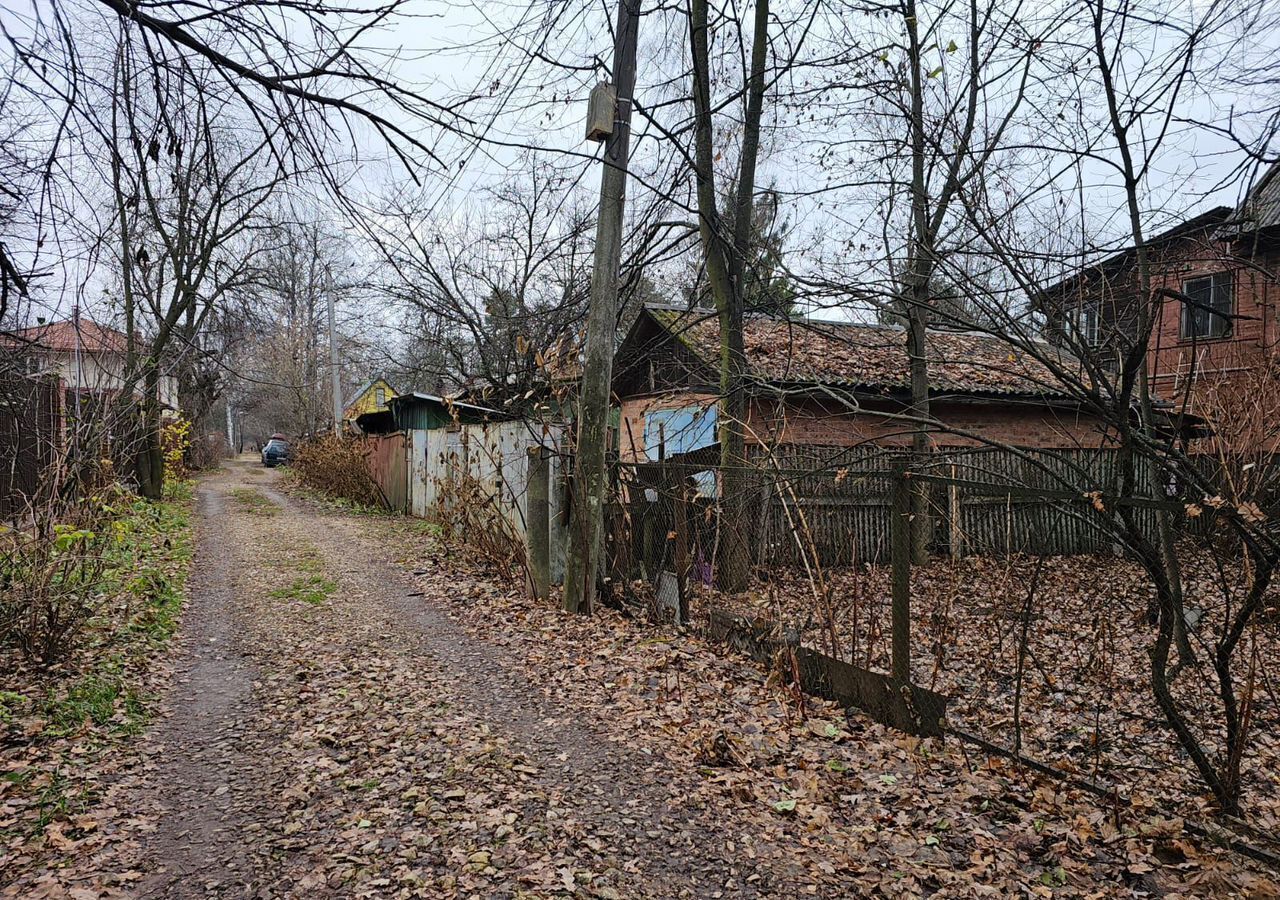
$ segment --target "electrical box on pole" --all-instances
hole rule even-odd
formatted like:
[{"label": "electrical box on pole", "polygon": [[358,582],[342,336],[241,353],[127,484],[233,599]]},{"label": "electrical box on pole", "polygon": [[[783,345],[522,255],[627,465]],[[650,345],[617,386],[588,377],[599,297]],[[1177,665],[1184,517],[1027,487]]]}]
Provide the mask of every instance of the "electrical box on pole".
[{"label": "electrical box on pole", "polygon": [[608,139],[613,133],[617,110],[616,93],[613,85],[603,81],[592,89],[589,100],[586,130],[586,140],[600,142]]}]

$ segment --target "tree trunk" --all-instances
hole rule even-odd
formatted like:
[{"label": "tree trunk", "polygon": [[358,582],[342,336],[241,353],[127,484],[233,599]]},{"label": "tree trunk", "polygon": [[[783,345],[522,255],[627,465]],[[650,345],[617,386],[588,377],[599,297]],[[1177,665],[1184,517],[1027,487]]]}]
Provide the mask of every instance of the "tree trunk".
[{"label": "tree trunk", "polygon": [[726,228],[717,206],[715,183],[708,40],[708,0],[693,0],[690,9],[690,38],[695,116],[695,157],[699,228],[710,289],[717,308],[721,345],[718,435],[721,445],[719,537],[716,580],[723,591],[740,592],[747,587],[750,571],[747,510],[752,486],[745,453],[745,423],[748,407],[745,376],[747,371],[743,333],[743,263],[749,238],[764,91],[768,43],[769,0],[756,0],[751,61],[743,126],[743,141],[732,231]]},{"label": "tree trunk", "polygon": [[[911,237],[909,241],[905,290],[907,333],[911,396],[910,413],[914,421],[912,440],[912,466],[921,469],[926,469],[932,444],[927,421],[930,415],[929,378],[927,355],[927,331],[929,323],[930,285],[933,268],[933,236],[928,207],[928,185],[925,167],[927,151],[924,120],[923,51],[920,44],[918,15],[914,0],[909,0],[904,11],[908,37],[908,55],[910,86],[910,113],[912,173],[911,180]],[[933,529],[927,482],[918,478],[911,493],[911,552],[913,565],[922,565],[927,562]]]},{"label": "tree trunk", "polygon": [[138,444],[136,470],[139,494],[146,499],[157,500],[162,499],[164,484],[164,458],[160,435],[159,383],[160,374],[158,365],[152,358],[145,363],[144,384],[144,395],[141,407],[141,433]]},{"label": "tree trunk", "polygon": [[[930,415],[929,380],[927,357],[927,331],[928,317],[927,302],[913,299],[909,310],[907,336],[911,390],[911,414],[915,422],[912,438],[912,467],[922,471],[927,468],[932,448],[932,441],[926,421]],[[929,550],[933,535],[933,517],[929,494],[929,482],[924,479],[912,479],[911,502],[911,556],[913,565],[922,565],[928,562]]]}]

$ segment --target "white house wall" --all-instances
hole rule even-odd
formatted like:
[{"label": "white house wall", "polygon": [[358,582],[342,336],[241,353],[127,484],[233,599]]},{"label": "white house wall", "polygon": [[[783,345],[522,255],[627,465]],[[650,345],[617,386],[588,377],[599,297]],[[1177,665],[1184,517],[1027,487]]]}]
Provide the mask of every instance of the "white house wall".
[{"label": "white house wall", "polygon": [[[410,436],[409,494],[412,515],[430,518],[436,513],[437,504],[453,494],[440,488],[465,474],[477,480],[491,497],[496,497],[504,516],[519,536],[526,535],[528,479],[528,449],[537,445],[559,450],[563,426],[552,426],[545,435],[542,425],[523,422],[465,425],[456,429],[412,430]],[[561,466],[559,453],[553,453],[550,462],[549,518],[551,579],[558,583],[563,580],[565,529],[562,513]]]}]

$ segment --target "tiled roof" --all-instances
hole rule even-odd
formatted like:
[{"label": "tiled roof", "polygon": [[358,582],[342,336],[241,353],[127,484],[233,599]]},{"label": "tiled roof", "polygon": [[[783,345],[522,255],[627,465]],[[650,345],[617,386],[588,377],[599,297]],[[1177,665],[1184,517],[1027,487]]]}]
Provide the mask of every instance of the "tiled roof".
[{"label": "tiled roof", "polygon": [[73,352],[77,345],[77,330],[79,333],[79,347],[83,352],[92,353],[106,352],[111,353],[125,353],[128,339],[124,333],[82,317],[77,320],[66,320],[49,323],[13,332],[12,336],[22,343],[34,344],[49,350]]},{"label": "tiled roof", "polygon": [[[758,316],[744,322],[744,343],[750,375],[768,382],[797,384],[810,383],[883,391],[908,390],[910,381],[905,329],[896,327],[844,322],[797,321]],[[928,333],[929,383],[934,392],[1003,395],[1067,396],[1047,367],[998,337],[981,333],[934,330]],[[711,368],[719,366],[719,325],[715,315],[704,311],[648,310],[655,320]],[[1043,343],[1042,350],[1072,365],[1071,358]]]}]

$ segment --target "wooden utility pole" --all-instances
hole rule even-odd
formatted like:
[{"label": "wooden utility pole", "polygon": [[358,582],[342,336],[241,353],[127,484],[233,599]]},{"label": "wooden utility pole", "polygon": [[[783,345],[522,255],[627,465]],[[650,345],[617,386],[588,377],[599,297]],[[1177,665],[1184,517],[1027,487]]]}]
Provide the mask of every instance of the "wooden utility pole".
[{"label": "wooden utility pole", "polygon": [[334,283],[332,273],[326,269],[327,279],[327,288],[326,292],[327,310],[332,401],[333,431],[336,436],[341,434],[343,408],[341,392],[339,355],[335,322],[334,293]]},{"label": "wooden utility pole", "polygon": [[[583,374],[578,400],[573,514],[566,563],[564,606],[567,611],[589,613],[593,606],[603,544],[603,513],[608,486],[606,459],[612,371],[617,314],[617,302],[629,145],[632,95],[634,90],[638,29],[641,0],[619,0],[612,83],[593,92],[588,125],[588,138],[605,140],[605,146]],[[603,124],[598,115],[600,105],[606,106]],[[608,122],[607,106],[613,106],[612,123]]]}]

